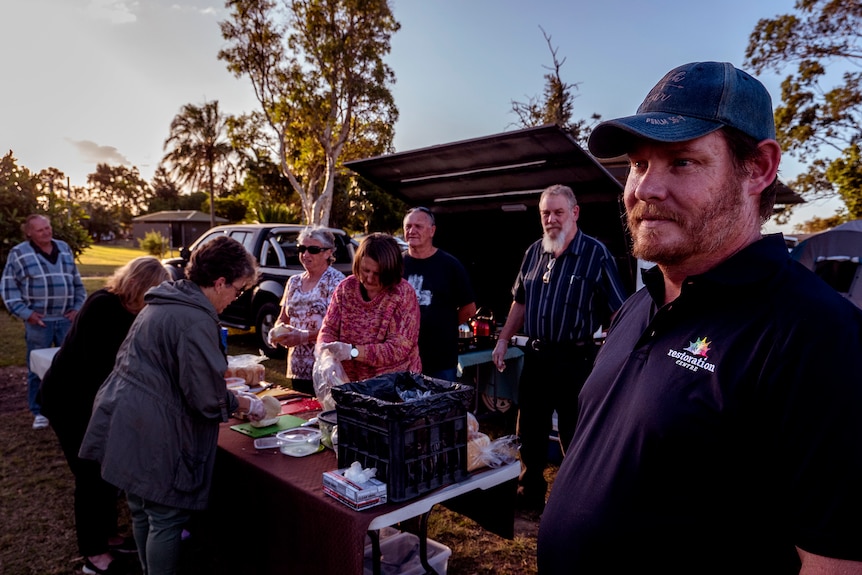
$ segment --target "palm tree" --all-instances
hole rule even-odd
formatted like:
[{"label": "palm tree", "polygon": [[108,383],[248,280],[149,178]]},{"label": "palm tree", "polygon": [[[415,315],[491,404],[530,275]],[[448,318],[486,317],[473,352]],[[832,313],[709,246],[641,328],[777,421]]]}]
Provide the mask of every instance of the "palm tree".
[{"label": "palm tree", "polygon": [[192,104],[185,104],[171,123],[169,136],[164,143],[164,149],[168,151],[163,159],[171,173],[181,182],[194,190],[205,185],[209,193],[211,227],[215,227],[215,218],[214,207],[216,180],[228,177],[232,170],[230,160],[234,151],[227,134],[227,118],[220,113],[217,99],[203,104],[199,107]]}]

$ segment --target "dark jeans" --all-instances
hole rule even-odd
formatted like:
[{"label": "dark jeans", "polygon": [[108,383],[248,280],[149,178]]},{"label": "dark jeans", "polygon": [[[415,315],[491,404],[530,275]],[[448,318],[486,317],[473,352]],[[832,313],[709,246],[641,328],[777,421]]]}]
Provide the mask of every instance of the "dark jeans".
[{"label": "dark jeans", "polygon": [[567,448],[574,434],[578,412],[578,396],[585,380],[591,371],[597,350],[595,345],[589,343],[579,346],[575,345],[540,351],[525,349],[524,365],[519,384],[518,404],[519,410],[517,432],[521,441],[520,453],[522,464],[520,482],[527,498],[544,498],[548,487],[543,473],[548,463],[549,436],[552,430],[552,417],[555,410],[558,416],[558,428],[562,447]]},{"label": "dark jeans", "polygon": [[102,479],[99,465],[96,461],[80,459],[78,453],[86,428],[86,423],[69,421],[64,418],[51,418],[50,423],[56,434],[75,480],[74,499],[74,509],[76,533],[79,552],[86,558],[108,552],[108,539],[118,533],[117,523],[118,519],[117,509],[118,489]]}]

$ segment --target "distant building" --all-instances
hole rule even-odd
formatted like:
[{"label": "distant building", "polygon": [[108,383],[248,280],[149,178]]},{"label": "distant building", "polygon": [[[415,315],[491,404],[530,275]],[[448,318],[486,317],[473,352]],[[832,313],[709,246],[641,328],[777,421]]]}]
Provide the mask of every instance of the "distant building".
[{"label": "distant building", "polygon": [[[166,210],[136,217],[132,219],[132,236],[133,240],[143,239],[149,231],[155,231],[169,239],[171,249],[178,249],[189,246],[192,242],[210,228],[210,215],[196,210]],[[215,217],[216,224],[228,223],[227,218]]]}]

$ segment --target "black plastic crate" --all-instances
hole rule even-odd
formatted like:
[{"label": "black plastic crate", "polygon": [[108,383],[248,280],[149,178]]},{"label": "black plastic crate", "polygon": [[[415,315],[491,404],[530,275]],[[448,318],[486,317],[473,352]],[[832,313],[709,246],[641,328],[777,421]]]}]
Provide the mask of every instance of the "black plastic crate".
[{"label": "black plastic crate", "polygon": [[337,409],[339,466],[348,467],[356,460],[365,468],[377,467],[377,477],[387,483],[387,494],[390,501],[397,502],[409,500],[442,486],[457,482],[467,477],[467,408],[472,403],[474,391],[471,386],[427,377],[419,374],[400,372],[358,382],[354,382],[331,388]]}]

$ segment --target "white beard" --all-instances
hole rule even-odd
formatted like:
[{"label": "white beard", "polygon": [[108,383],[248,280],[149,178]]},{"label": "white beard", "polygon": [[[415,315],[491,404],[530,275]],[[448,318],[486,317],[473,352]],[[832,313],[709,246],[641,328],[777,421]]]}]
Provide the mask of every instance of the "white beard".
[{"label": "white beard", "polygon": [[566,247],[568,243],[567,238],[572,228],[572,222],[568,221],[562,225],[562,227],[555,238],[553,238],[546,232],[543,233],[542,241],[543,251],[556,254],[563,251]]}]

